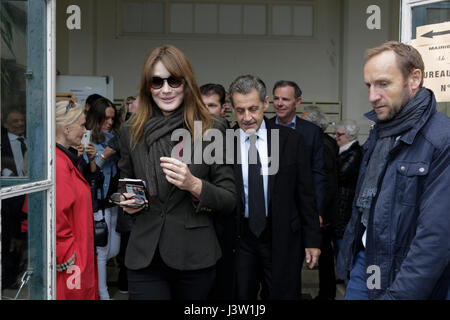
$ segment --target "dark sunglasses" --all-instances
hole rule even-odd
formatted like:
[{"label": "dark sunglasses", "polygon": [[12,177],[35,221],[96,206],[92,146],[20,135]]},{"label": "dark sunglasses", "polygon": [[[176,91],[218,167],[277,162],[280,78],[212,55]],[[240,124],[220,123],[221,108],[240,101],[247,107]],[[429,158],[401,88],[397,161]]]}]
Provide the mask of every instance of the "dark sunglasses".
[{"label": "dark sunglasses", "polygon": [[177,88],[181,86],[183,82],[183,78],[179,78],[172,76],[171,76],[167,78],[156,77],[152,77],[151,80],[151,88],[155,89],[159,89],[163,87],[164,83],[164,81],[167,81],[168,85],[173,88]]}]

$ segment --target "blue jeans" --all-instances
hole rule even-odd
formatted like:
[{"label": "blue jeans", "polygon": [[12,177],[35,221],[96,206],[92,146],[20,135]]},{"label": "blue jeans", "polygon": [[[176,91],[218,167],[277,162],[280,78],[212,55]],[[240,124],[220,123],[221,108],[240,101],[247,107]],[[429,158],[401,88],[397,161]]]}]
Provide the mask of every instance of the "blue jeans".
[{"label": "blue jeans", "polygon": [[367,276],[365,264],[365,251],[360,251],[357,256],[356,260],[350,273],[350,279],[346,289],[345,300],[368,300]]}]

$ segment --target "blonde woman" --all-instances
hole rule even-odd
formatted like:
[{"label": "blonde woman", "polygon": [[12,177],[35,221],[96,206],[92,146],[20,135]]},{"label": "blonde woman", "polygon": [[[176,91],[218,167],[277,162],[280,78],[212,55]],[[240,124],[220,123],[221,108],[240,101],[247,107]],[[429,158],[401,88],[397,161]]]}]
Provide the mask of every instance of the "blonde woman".
[{"label": "blonde woman", "polygon": [[[98,300],[97,270],[94,248],[93,215],[90,186],[79,170],[79,159],[76,152],[73,148],[80,145],[83,134],[86,130],[84,108],[79,104],[68,101],[61,101],[56,104],[56,231],[57,237],[56,242],[57,300]],[[90,146],[88,151],[89,161],[95,154],[95,147]]]}]

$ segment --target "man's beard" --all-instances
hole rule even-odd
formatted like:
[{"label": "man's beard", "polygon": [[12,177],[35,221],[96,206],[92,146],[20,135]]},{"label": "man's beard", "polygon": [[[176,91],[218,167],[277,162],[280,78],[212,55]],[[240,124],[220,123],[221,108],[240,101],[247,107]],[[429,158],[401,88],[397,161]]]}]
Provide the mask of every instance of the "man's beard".
[{"label": "man's beard", "polygon": [[389,121],[395,118],[395,117],[401,110],[409,101],[412,97],[411,96],[411,90],[408,88],[407,83],[408,82],[405,82],[404,87],[402,101],[400,105],[398,106],[392,106],[392,108],[390,108],[387,117],[382,121]]}]

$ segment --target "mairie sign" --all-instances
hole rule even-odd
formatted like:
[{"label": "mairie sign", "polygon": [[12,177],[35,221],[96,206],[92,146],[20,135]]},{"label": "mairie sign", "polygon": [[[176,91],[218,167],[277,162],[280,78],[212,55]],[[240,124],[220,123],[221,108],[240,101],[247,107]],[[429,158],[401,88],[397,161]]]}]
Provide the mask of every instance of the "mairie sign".
[{"label": "mairie sign", "polygon": [[450,22],[445,22],[443,23],[428,25],[417,27],[416,32],[417,38],[411,41],[410,44],[416,48],[421,54],[425,64],[424,81],[424,86],[432,90],[435,94],[437,102],[450,102]]}]

